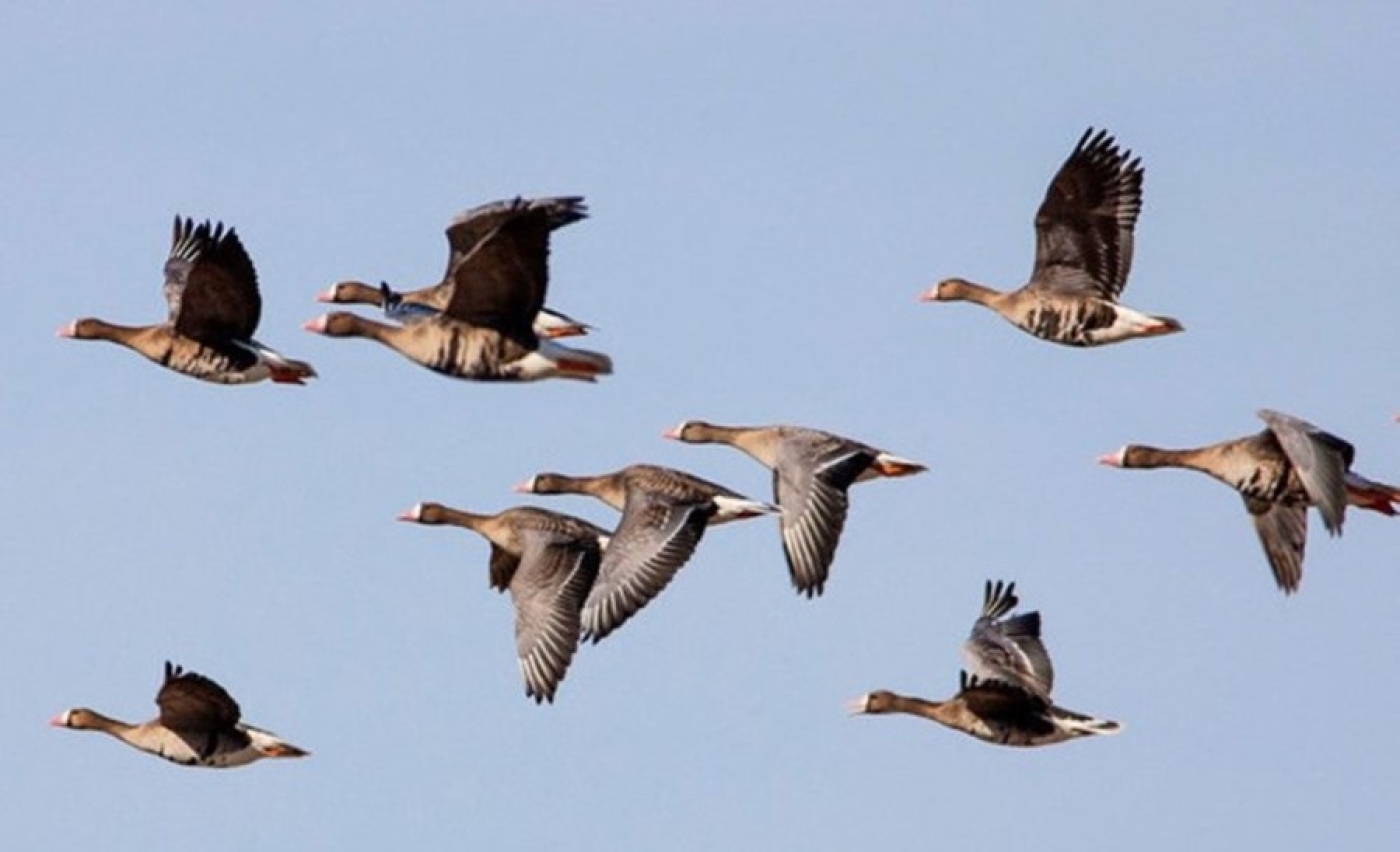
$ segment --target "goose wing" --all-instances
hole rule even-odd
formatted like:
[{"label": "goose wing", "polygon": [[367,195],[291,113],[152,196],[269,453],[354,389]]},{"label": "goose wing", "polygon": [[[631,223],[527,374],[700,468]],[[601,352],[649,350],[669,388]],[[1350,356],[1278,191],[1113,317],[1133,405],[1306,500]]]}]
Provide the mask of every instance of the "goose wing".
[{"label": "goose wing", "polygon": [[634,488],[629,490],[621,520],[604,553],[596,582],[583,608],[583,625],[588,635],[596,642],[618,628],[664,589],[693,554],[716,507],[711,500],[679,500]]},{"label": "goose wing", "polygon": [[1029,286],[1065,293],[1092,296],[1116,302],[1125,285],[1132,262],[1134,226],[1141,210],[1143,171],[1139,158],[1131,159],[1130,151],[1121,151],[1108,131],[1088,129],[1052,180],[1036,216],[1036,255]]},{"label": "goose wing", "polygon": [[449,257],[443,280],[449,281],[457,264],[471,252],[481,240],[510,218],[523,210],[540,210],[545,214],[549,229],[553,230],[584,219],[588,213],[583,197],[569,196],[532,199],[517,198],[490,202],[465,211],[452,220],[445,232],[449,245]]},{"label": "goose wing", "polygon": [[580,635],[582,607],[596,579],[600,564],[600,549],[596,540],[534,530],[522,533],[523,546],[519,569],[510,585],[516,615],[515,630],[518,661],[528,695],[537,702],[552,701],[556,690],[574,656]]},{"label": "goose wing", "polygon": [[842,440],[783,441],[773,471],[773,495],[781,510],[781,530],[784,552],[793,586],[808,598],[822,593],[848,513],[848,488],[874,461],[876,453],[867,447]]},{"label": "goose wing", "polygon": [[184,671],[181,667],[166,661],[164,681],[156,697],[161,725],[176,731],[230,731],[237,725],[241,712],[237,703],[226,690],[211,679],[197,673]]},{"label": "goose wing", "polygon": [[1307,531],[1306,506],[1264,501],[1245,496],[1244,501],[1279,588],[1288,594],[1295,592],[1301,581]]},{"label": "goose wing", "polygon": [[538,341],[532,329],[533,319],[542,306],[547,288],[549,241],[548,219],[544,211],[527,209],[501,223],[482,238],[451,272],[451,291],[444,312],[451,317],[477,327],[489,327],[533,350]]},{"label": "goose wing", "polygon": [[173,229],[171,251],[165,266],[164,292],[169,308],[169,318],[178,333],[204,343],[217,346],[232,341],[251,340],[260,319],[261,303],[254,266],[235,231],[219,223],[212,226],[207,221],[196,226],[191,219],[176,217]]},{"label": "goose wing", "polygon": [[1341,532],[1347,499],[1345,478],[1354,458],[1354,446],[1300,418],[1265,409],[1258,412],[1258,416],[1264,420],[1298,475],[1312,503],[1317,506],[1328,531],[1335,535]]},{"label": "goose wing", "polygon": [[1049,655],[1040,637],[1041,620],[1038,611],[1005,618],[1020,602],[1015,593],[1015,583],[989,582],[985,585],[983,609],[963,647],[964,663],[973,676],[984,681],[1000,681],[1015,685],[1048,702],[1053,687],[1054,671]]}]

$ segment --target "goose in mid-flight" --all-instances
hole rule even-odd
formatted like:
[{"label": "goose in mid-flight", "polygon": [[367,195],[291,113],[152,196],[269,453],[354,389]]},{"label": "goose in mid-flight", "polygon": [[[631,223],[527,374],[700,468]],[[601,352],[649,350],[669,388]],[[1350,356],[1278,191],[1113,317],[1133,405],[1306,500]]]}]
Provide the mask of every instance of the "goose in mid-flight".
[{"label": "goose in mid-flight", "polygon": [[1330,535],[1340,535],[1347,504],[1393,516],[1397,514],[1400,488],[1370,480],[1351,470],[1355,452],[1353,445],[1297,417],[1263,409],[1257,413],[1267,426],[1259,433],[1198,448],[1167,449],[1131,444],[1097,459],[1103,464],[1122,468],[1145,469],[1171,467],[1200,471],[1228,485],[1241,493],[1279,588],[1287,594],[1295,592],[1301,583],[1307,531],[1307,507],[1316,506]]},{"label": "goose in mid-flight", "polygon": [[1043,340],[1073,346],[1088,347],[1183,331],[1182,325],[1173,318],[1146,315],[1118,303],[1132,264],[1134,229],[1142,204],[1143,169],[1139,158],[1132,158],[1106,131],[1089,128],[1054,177],[1035,218],[1036,252],[1029,283],[1014,291],[1001,292],[960,278],[945,279],[922,295],[923,301],[969,301],[988,307],[1019,328]]},{"label": "goose in mid-flight", "polygon": [[1050,694],[1055,673],[1040,637],[1040,617],[1037,611],[1005,618],[1019,604],[1014,592],[1015,584],[986,583],[983,610],[962,650],[967,668],[960,673],[960,691],[948,701],[934,701],[878,690],[857,698],[848,705],[852,714],[877,714],[898,713],[919,716],[993,744],[1026,747],[1050,745],[1085,736],[1115,734],[1122,730],[1122,724],[1070,711],[1052,704]]},{"label": "goose in mid-flight", "polygon": [[774,507],[685,472],[659,466],[635,464],[609,474],[580,477],[551,473],[538,474],[516,488],[520,493],[549,494],[569,493],[591,495],[623,513],[603,556],[597,578],[582,611],[584,633],[595,643],[622,625],[662,591],[693,554],[708,526],[779,511]]},{"label": "goose in mid-flight", "polygon": [[58,331],[60,336],[83,340],[106,340],[131,349],[163,367],[197,379],[220,384],[245,384],[268,379],[278,383],[300,384],[317,374],[310,364],[288,358],[252,338],[261,316],[261,300],[255,268],[234,229],[206,221],[196,226],[191,219],[175,217],[171,249],[164,270],[168,317],[165,322],[148,326],[122,326],[94,318],[78,319]]},{"label": "goose in mid-flight", "polygon": [[[550,197],[536,199],[495,201],[467,210],[453,219],[446,231],[449,247],[449,258],[442,282],[407,292],[396,292],[383,282],[378,287],[352,280],[339,282],[318,295],[318,301],[339,304],[367,304],[382,308],[386,317],[402,324],[410,324],[438,316],[447,305],[452,291],[454,268],[476,245],[520,205],[545,211],[551,231],[587,218],[587,208],[582,197]],[[586,334],[592,327],[558,311],[543,306],[534,319],[533,327],[538,336],[553,339]]]},{"label": "goose in mid-flight", "polygon": [[772,471],[773,498],[781,510],[780,532],[791,581],[799,593],[811,597],[822,594],[848,513],[848,488],[854,483],[882,477],[899,477],[923,472],[926,466],[843,436],[799,426],[730,427],[690,419],[663,434],[668,438],[694,444],[719,443],[738,448]]},{"label": "goose in mid-flight", "polygon": [[538,335],[533,327],[547,291],[550,224],[549,210],[520,199],[497,217],[496,225],[474,240],[471,249],[450,271],[451,282],[441,314],[408,325],[386,324],[343,311],[326,314],[304,323],[304,329],[331,337],[364,337],[382,344],[424,367],[449,377],[485,381],[529,381],[555,377],[592,381],[612,371],[611,359],[601,353],[566,347]]},{"label": "goose in mid-flight", "polygon": [[430,502],[417,504],[399,516],[399,520],[429,525],[455,525],[478,533],[490,542],[489,577],[492,588],[509,592],[514,605],[517,657],[527,696],[539,702],[552,702],[576,651],[580,633],[580,612],[597,576],[602,550],[609,538],[607,531],[579,518],[534,507],[518,506],[493,515],[469,512]]},{"label": "goose in mid-flight", "polygon": [[223,688],[211,679],[166,662],[164,680],[155,698],[160,712],[156,719],[135,725],[116,720],[86,708],[76,708],[65,711],[51,720],[51,725],[81,730],[96,730],[110,735],[135,748],[181,765],[210,768],[230,768],[244,765],[263,758],[304,757],[309,753],[282,740],[272,733],[241,722],[239,705]]}]

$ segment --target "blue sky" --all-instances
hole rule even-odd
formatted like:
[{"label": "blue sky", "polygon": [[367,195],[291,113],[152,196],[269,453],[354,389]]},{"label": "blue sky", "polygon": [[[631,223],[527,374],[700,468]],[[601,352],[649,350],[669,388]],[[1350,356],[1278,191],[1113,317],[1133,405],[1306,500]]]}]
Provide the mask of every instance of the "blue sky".
[{"label": "blue sky", "polygon": [[[0,632],[6,688],[0,702],[0,844],[6,848],[201,849],[847,849],[859,845],[1174,849],[1388,849],[1400,825],[1400,741],[1391,730],[1400,643],[1400,522],[1354,511],[1340,540],[1313,526],[1301,594],[1279,595],[1238,497],[1200,475],[1109,471],[1092,459],[1129,441],[1184,447],[1255,432],[1261,406],[1296,413],[1353,440],[1362,473],[1400,481],[1394,237],[1400,230],[1400,112],[1394,108],[1400,12],[1392,3],[1295,4],[788,4],[294,4],[8,4],[0,14],[7,212],[0,224],[6,286]],[[797,422],[845,433],[930,465],[922,477],[859,486],[826,596],[810,603],[790,592],[774,526],[764,519],[715,529],[666,593],[615,636],[580,653],[551,708],[526,701],[513,658],[510,605],[486,587],[486,544],[468,534],[394,523],[394,514],[423,499],[489,512],[520,502],[509,487],[541,469],[593,474],[640,461],[674,465],[766,498],[768,474],[736,451],[663,442],[659,432],[688,417],[738,423]],[[583,193],[594,215],[554,239],[550,303],[599,327],[587,344],[613,356],[617,374],[596,385],[481,386],[442,379],[370,344],[302,333],[318,290],[347,277],[419,287],[441,275],[444,225],[457,210],[504,196]],[[918,305],[920,291],[948,275],[1017,287],[1031,269],[1032,216],[1050,176],[1087,125],[1107,126],[1146,163],[1145,201],[1126,304],[1182,320],[1186,334],[1089,351],[1050,347],[969,305]],[[320,369],[310,388],[205,386],[110,346],[55,340],[54,329],[79,315],[141,324],[163,316],[160,273],[174,213],[235,225],[259,268],[265,304],[260,339]],[[1036,751],[997,749],[912,718],[847,718],[842,703],[877,686],[938,699],[956,689],[959,652],[987,578],[1017,579],[1024,607],[1042,610],[1062,705],[1125,722],[1122,736]],[[249,719],[314,752],[314,758],[220,773],[181,770],[98,737],[46,728],[55,711],[82,704],[134,721],[149,718],[165,658],[212,676],[234,691]],[[609,523],[609,510],[579,497],[539,503]]]}]

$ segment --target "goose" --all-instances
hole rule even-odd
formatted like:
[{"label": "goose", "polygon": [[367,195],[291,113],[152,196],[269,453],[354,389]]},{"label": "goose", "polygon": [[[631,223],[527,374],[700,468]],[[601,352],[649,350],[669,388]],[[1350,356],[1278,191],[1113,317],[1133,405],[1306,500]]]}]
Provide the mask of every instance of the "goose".
[{"label": "goose", "polygon": [[[340,282],[318,296],[318,301],[342,304],[368,304],[381,307],[386,318],[403,325],[409,325],[440,316],[443,309],[426,302],[413,299],[414,293],[398,293],[382,282],[377,289],[359,282]],[[592,330],[592,326],[559,311],[544,306],[536,315],[531,326],[538,337],[554,339],[586,335]],[[449,291],[438,285],[430,289],[432,297],[445,296]]]},{"label": "goose", "polygon": [[498,591],[509,591],[515,610],[515,632],[518,662],[527,696],[537,703],[552,702],[576,651],[580,630],[580,612],[599,571],[600,555],[609,538],[606,531],[582,519],[534,507],[520,506],[492,515],[473,513],[430,502],[420,502],[398,516],[401,521],[430,525],[452,525],[471,530],[486,538],[491,546],[489,569],[490,586]]},{"label": "goose", "polygon": [[196,226],[190,218],[174,218],[171,249],[164,270],[164,292],[168,305],[168,320],[149,326],[122,326],[91,317],[78,319],[58,330],[61,338],[108,341],[129,348],[163,367],[194,378],[218,384],[247,384],[270,378],[274,383],[299,384],[317,375],[310,364],[288,358],[253,339],[262,311],[255,268],[234,229],[206,221]]},{"label": "goose", "polygon": [[[449,247],[449,257],[443,280],[439,283],[404,293],[397,293],[384,282],[377,287],[355,280],[338,282],[317,296],[318,301],[339,304],[365,304],[381,307],[388,319],[407,324],[438,316],[448,303],[452,287],[452,270],[490,231],[522,205],[527,209],[544,210],[551,231],[587,218],[587,208],[581,196],[497,201],[477,206],[455,217],[446,230]],[[543,306],[532,322],[537,336],[553,339],[586,334],[592,326]]]},{"label": "goose", "polygon": [[753,427],[723,426],[697,420],[688,420],[662,434],[667,438],[693,444],[721,443],[737,448],[773,471],[773,499],[780,509],[780,531],[790,579],[797,592],[809,598],[822,594],[848,512],[848,488],[854,483],[882,477],[899,477],[924,472],[925,466],[842,436],[810,428],[788,425]]},{"label": "goose", "polygon": [[1019,328],[1043,340],[1071,346],[1088,347],[1183,331],[1183,325],[1173,318],[1146,315],[1118,303],[1132,264],[1134,226],[1141,210],[1143,171],[1140,158],[1131,158],[1131,151],[1120,151],[1112,135],[1088,128],[1052,181],[1036,216],[1036,255],[1030,281],[1018,290],[1002,292],[958,278],[945,279],[922,295],[922,301],[969,301],[988,307]]},{"label": "goose", "polygon": [[520,493],[547,494],[573,493],[593,496],[623,513],[604,553],[596,581],[583,607],[582,620],[586,637],[595,643],[621,626],[664,589],[691,557],[708,526],[778,512],[777,507],[751,499],[716,484],[684,472],[660,466],[636,464],[608,474],[580,477],[541,472],[515,488]]},{"label": "goose", "polygon": [[1130,444],[1097,459],[1101,464],[1128,469],[1181,468],[1203,472],[1241,493],[1279,589],[1288,595],[1297,591],[1301,582],[1307,531],[1307,506],[1316,506],[1330,535],[1340,535],[1347,504],[1391,516],[1396,515],[1400,488],[1372,481],[1351,470],[1356,450],[1350,443],[1299,418],[1267,409],[1257,412],[1267,427],[1257,434],[1192,449],[1167,449]]},{"label": "goose", "polygon": [[1018,603],[1014,583],[986,583],[983,608],[963,649],[966,668],[960,672],[958,693],[947,701],[932,701],[879,689],[855,699],[847,706],[852,715],[900,713],[919,716],[993,744],[1020,747],[1046,746],[1086,736],[1117,734],[1123,725],[1068,710],[1052,704],[1053,667],[1040,638],[1040,618],[1037,611],[1003,619]]},{"label": "goose", "polygon": [[303,324],[306,330],[332,337],[364,337],[386,345],[421,366],[450,377],[482,381],[531,381],[554,377],[591,381],[612,371],[611,359],[601,353],[569,348],[538,335],[532,327],[547,291],[550,220],[549,211],[518,198],[489,231],[473,241],[470,251],[450,270],[447,300],[439,317],[426,317],[410,325],[388,325],[345,312],[329,312]]},{"label": "goose", "polygon": [[50,725],[78,730],[96,730],[110,735],[135,748],[180,765],[207,768],[230,768],[245,765],[263,758],[288,758],[309,756],[309,752],[285,742],[272,733],[241,722],[239,706],[224,688],[212,680],[166,661],[163,683],[155,698],[160,711],[157,719],[134,725],[120,721],[86,708],[73,708],[60,713],[50,721]]}]

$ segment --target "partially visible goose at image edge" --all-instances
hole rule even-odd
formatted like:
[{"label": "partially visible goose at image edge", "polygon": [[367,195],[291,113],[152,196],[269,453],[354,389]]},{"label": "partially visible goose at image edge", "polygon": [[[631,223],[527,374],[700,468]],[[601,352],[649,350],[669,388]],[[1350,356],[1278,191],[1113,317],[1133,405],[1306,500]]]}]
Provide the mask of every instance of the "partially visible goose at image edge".
[{"label": "partially visible goose at image edge", "polygon": [[1330,535],[1340,535],[1347,504],[1394,517],[1400,489],[1368,479],[1351,470],[1356,450],[1350,443],[1302,419],[1270,410],[1260,410],[1257,415],[1266,422],[1266,428],[1257,434],[1190,449],[1166,449],[1132,443],[1097,459],[1101,464],[1128,469],[1181,468],[1205,473],[1241,493],[1279,588],[1288,595],[1296,592],[1301,582],[1307,531],[1307,506],[1316,506]]},{"label": "partially visible goose at image edge", "polygon": [[[377,287],[355,280],[340,281],[318,295],[317,300],[324,303],[373,305],[382,308],[386,317],[402,324],[410,324],[439,315],[449,302],[453,283],[452,272],[458,263],[507,216],[520,205],[545,211],[551,231],[587,218],[587,208],[582,197],[570,196],[495,201],[477,206],[458,215],[450,223],[445,233],[449,244],[449,257],[443,279],[438,283],[407,292],[396,292],[383,282]],[[587,334],[593,327],[561,312],[543,306],[532,322],[534,330],[539,337],[555,339]]]},{"label": "partially visible goose at image edge", "polygon": [[871,691],[847,704],[852,715],[898,713],[922,717],[992,744],[1022,747],[1046,746],[1086,736],[1116,734],[1124,728],[1120,723],[1073,712],[1052,704],[1050,697],[1054,674],[1049,657],[1040,639],[1040,617],[1037,611],[1003,619],[1020,602],[1014,593],[1015,584],[985,584],[983,609],[962,649],[968,670],[960,671],[958,693],[947,701],[933,701],[882,690]]},{"label": "partially visible goose at image edge", "polygon": [[1131,269],[1135,225],[1142,205],[1143,169],[1139,158],[1131,159],[1131,151],[1120,152],[1111,134],[1088,128],[1052,181],[1035,219],[1036,251],[1030,281],[1018,290],[1002,292],[959,278],[945,279],[922,295],[922,301],[969,301],[988,307],[1019,328],[1043,340],[1071,346],[1088,347],[1183,331],[1183,326],[1175,319],[1144,314],[1117,303]]},{"label": "partially visible goose at image edge", "polygon": [[882,477],[901,477],[926,471],[926,466],[839,435],[810,428],[787,425],[752,427],[723,426],[697,420],[687,420],[662,434],[666,438],[692,444],[722,443],[739,449],[772,471],[773,499],[780,509],[781,543],[794,589],[809,598],[822,594],[848,514],[848,488],[855,483]]},{"label": "partially visible goose at image edge", "polygon": [[362,337],[393,349],[406,358],[441,375],[467,380],[524,382],[558,377],[592,382],[612,371],[612,360],[602,353],[570,348],[541,337],[532,328],[548,289],[549,211],[520,200],[502,214],[500,223],[474,243],[469,253],[451,270],[452,286],[442,314],[407,325],[384,324],[346,312],[332,312],[305,322],[303,329],[331,337]]},{"label": "partially visible goose at image edge", "polygon": [[429,525],[453,525],[476,532],[490,543],[489,576],[491,588],[510,593],[515,612],[515,634],[518,662],[527,695],[537,703],[551,702],[571,663],[579,641],[582,608],[598,574],[602,549],[610,538],[608,532],[582,519],[534,507],[514,507],[492,515],[474,513],[430,502],[420,502],[398,516],[400,521]]},{"label": "partially visible goose at image edge", "polygon": [[81,318],[60,329],[58,336],[82,340],[105,340],[131,349],[161,366],[194,378],[218,384],[247,384],[270,378],[275,383],[298,384],[317,375],[309,363],[290,359],[253,339],[261,314],[261,301],[255,268],[235,231],[220,224],[211,226],[208,220],[196,226],[191,219],[175,217],[170,252],[164,268],[164,294],[168,304],[168,320],[151,326],[122,326],[94,318]]},{"label": "partially visible goose at image edge", "polygon": [[780,511],[776,508],[685,472],[659,466],[635,464],[609,474],[579,477],[544,472],[515,487],[517,492],[539,494],[581,494],[595,497],[623,513],[604,553],[597,579],[582,612],[585,635],[595,643],[618,628],[658,595],[693,555],[708,526]]},{"label": "partially visible goose at image edge", "polygon": [[120,721],[86,708],[73,708],[57,715],[49,722],[53,726],[106,733],[135,748],[180,765],[207,768],[229,768],[241,766],[263,758],[308,757],[308,752],[282,740],[272,733],[241,722],[239,706],[226,690],[209,678],[183,669],[167,661],[162,685],[156,696],[159,714],[156,719],[135,725]]}]

